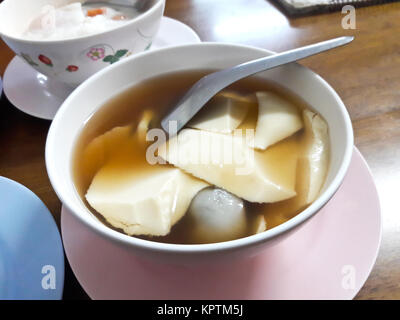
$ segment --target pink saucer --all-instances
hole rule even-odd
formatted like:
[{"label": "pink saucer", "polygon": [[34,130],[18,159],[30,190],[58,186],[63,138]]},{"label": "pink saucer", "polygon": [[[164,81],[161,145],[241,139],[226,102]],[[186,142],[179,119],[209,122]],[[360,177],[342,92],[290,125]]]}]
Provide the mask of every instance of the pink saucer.
[{"label": "pink saucer", "polygon": [[362,287],[371,271],[376,259],[381,239],[381,219],[378,195],[368,167],[360,152],[355,147],[351,164],[345,180],[339,190],[326,206],[300,230],[287,239],[254,258],[233,264],[207,266],[191,268],[182,266],[162,265],[140,260],[126,251],[101,238],[81,223],[63,207],[61,220],[62,236],[67,257],[76,276],[80,283],[92,299],[352,299]]}]

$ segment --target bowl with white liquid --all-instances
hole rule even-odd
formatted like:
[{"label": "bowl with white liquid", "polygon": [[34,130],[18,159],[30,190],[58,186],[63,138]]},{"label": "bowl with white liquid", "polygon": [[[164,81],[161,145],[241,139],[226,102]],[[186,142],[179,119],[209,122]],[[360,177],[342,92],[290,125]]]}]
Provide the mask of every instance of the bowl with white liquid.
[{"label": "bowl with white liquid", "polygon": [[[39,72],[51,78],[73,87],[77,86],[96,72],[129,56],[149,49],[159,28],[165,5],[165,0],[148,0],[145,6],[117,6],[115,1],[51,0],[4,0],[0,6],[0,35],[6,44],[27,63]],[[121,4],[129,2],[121,0]]]}]

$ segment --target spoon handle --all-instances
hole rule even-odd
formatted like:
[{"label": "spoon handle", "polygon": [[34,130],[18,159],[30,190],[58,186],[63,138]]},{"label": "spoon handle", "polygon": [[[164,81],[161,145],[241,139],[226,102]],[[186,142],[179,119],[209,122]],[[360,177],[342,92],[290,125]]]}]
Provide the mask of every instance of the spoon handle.
[{"label": "spoon handle", "polygon": [[355,37],[345,36],[313,44],[254,60],[226,69],[210,74],[202,78],[192,86],[190,90],[185,94],[176,106],[174,110],[170,113],[162,120],[161,125],[163,129],[171,134],[168,130],[170,121],[177,121],[177,132],[217,93],[231,84],[241,79],[260,72],[302,59],[314,55],[346,44],[352,41]]}]

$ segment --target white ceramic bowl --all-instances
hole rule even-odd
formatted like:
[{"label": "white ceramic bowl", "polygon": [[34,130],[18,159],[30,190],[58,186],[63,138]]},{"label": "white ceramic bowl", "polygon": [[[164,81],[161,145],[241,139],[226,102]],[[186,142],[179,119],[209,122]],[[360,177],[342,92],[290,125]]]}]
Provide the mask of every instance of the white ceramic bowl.
[{"label": "white ceramic bowl", "polygon": [[46,147],[46,164],[51,183],[60,199],[81,222],[105,238],[119,246],[124,246],[137,255],[156,259],[163,262],[196,263],[200,261],[209,262],[236,257],[241,258],[255,254],[268,246],[273,245],[285,238],[320,210],[334,194],[342,182],[349,165],[353,149],[353,134],[351,122],[345,106],[334,90],[319,76],[308,69],[297,64],[291,64],[260,73],[259,76],[275,82],[288,89],[301,97],[323,116],[328,121],[331,143],[331,152],[330,167],[325,184],[319,198],[305,210],[290,220],[268,231],[242,239],[214,244],[186,245],[166,244],[143,240],[125,235],[109,228],[99,221],[86,207],[75,190],[72,179],[71,164],[71,156],[76,138],[88,117],[100,107],[111,97],[125,89],[147,78],[168,72],[195,69],[216,69],[228,67],[271,54],[271,52],[262,49],[246,46],[215,43],[201,43],[168,48],[140,54],[99,72],[76,89],[63,104],[54,119],[49,131]]},{"label": "white ceramic bowl", "polygon": [[[20,36],[28,27],[31,20],[40,13],[41,8],[46,5],[62,6],[78,0],[5,0],[0,5],[0,34],[5,43],[18,55],[39,72],[73,87],[78,85],[95,73],[113,63],[126,57],[143,51],[150,47],[153,39],[158,30],[164,10],[165,0],[155,0],[151,8],[122,26],[97,34],[70,39],[54,41],[50,40],[25,40]],[[107,57],[114,57],[114,59],[106,58]]]}]

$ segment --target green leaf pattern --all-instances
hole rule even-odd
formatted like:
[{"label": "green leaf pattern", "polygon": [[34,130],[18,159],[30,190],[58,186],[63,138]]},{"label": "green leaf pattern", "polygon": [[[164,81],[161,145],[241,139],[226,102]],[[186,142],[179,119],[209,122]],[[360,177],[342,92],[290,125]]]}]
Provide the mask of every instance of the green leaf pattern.
[{"label": "green leaf pattern", "polygon": [[118,50],[114,55],[107,55],[103,60],[104,62],[108,62],[108,63],[112,64],[119,61],[120,59],[128,53],[128,50],[124,49],[120,49],[122,50]]},{"label": "green leaf pattern", "polygon": [[20,55],[26,62],[32,66],[38,66],[38,64],[34,62],[32,58],[31,58],[29,54],[24,53],[20,53]]}]

